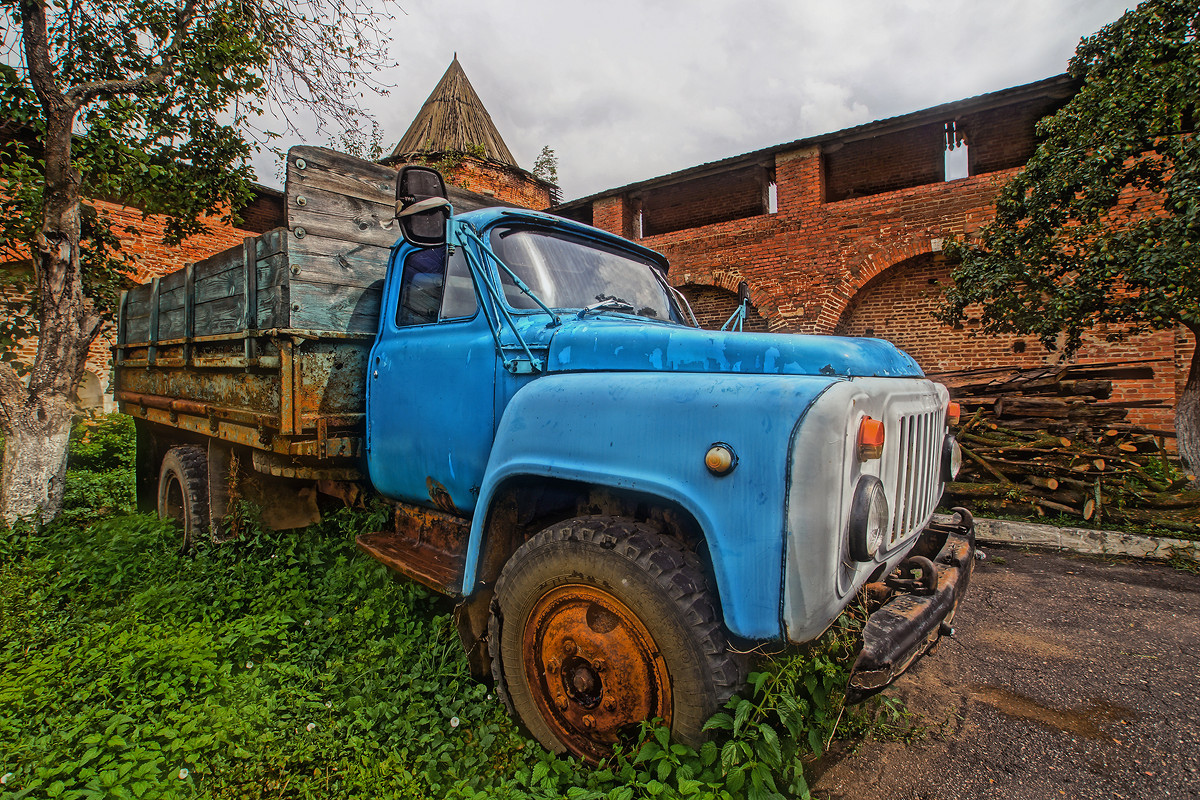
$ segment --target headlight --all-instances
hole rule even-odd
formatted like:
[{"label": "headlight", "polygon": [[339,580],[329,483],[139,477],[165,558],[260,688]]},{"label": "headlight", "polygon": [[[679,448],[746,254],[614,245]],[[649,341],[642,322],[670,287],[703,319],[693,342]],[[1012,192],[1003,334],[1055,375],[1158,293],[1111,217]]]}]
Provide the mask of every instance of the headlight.
[{"label": "headlight", "polygon": [[962,450],[953,435],[947,435],[943,441],[941,464],[943,482],[953,481],[959,473],[962,463]]},{"label": "headlight", "polygon": [[877,477],[865,475],[860,478],[853,497],[848,526],[848,540],[850,556],[857,561],[864,562],[871,561],[884,543],[889,524],[889,511],[883,485]]}]

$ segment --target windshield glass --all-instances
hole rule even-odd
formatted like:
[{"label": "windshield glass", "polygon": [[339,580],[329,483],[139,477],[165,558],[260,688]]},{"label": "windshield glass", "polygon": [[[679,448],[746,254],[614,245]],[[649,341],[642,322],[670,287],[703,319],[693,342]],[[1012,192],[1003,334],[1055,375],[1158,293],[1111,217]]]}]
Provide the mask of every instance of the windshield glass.
[{"label": "windshield glass", "polygon": [[[608,310],[665,320],[679,320],[663,281],[655,276],[656,265],[633,254],[561,232],[522,227],[496,227],[490,234],[490,246],[511,270],[549,307],[559,309],[580,309],[609,301]],[[536,309],[537,304],[517,288],[508,274],[501,270],[500,278],[507,304],[514,309]]]}]

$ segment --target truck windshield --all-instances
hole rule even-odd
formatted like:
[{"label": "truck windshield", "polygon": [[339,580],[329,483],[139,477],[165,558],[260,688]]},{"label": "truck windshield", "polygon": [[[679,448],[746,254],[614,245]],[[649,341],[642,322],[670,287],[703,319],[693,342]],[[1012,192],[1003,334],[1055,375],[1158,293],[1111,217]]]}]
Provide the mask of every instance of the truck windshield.
[{"label": "truck windshield", "polygon": [[[496,227],[490,234],[490,247],[504,262],[547,306],[557,309],[580,309],[613,300],[610,308],[654,319],[681,321],[667,290],[664,279],[656,277],[657,266],[630,253],[563,232],[524,227]],[[537,304],[517,288],[510,277],[501,270],[501,282],[508,305],[517,310],[538,308]],[[631,311],[618,307],[620,303],[629,304]]]}]

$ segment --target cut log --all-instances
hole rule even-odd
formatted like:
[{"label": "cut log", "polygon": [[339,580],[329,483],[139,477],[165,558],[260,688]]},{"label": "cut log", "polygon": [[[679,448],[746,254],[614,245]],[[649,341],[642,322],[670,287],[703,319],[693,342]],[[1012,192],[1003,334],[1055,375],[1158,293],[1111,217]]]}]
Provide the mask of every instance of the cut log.
[{"label": "cut log", "polygon": [[1059,480],[1053,477],[1044,477],[1036,475],[1025,475],[1025,481],[1037,487],[1049,490],[1055,490],[1059,488]]}]

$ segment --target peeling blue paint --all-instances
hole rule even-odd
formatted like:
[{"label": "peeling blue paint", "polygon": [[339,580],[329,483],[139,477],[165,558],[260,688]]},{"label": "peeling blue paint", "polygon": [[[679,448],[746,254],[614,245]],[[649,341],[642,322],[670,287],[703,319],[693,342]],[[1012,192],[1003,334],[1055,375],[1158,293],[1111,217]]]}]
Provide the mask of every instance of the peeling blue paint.
[{"label": "peeling blue paint", "polygon": [[707,331],[656,322],[641,323],[625,319],[590,318],[583,321],[565,320],[563,326],[554,332],[547,365],[550,372],[618,371],[662,371],[666,372],[819,375],[827,377],[920,377],[924,374],[912,358],[887,341],[867,338]]}]

